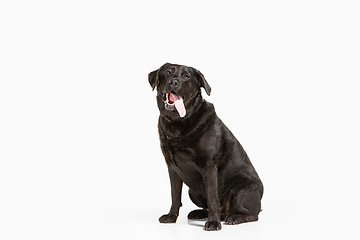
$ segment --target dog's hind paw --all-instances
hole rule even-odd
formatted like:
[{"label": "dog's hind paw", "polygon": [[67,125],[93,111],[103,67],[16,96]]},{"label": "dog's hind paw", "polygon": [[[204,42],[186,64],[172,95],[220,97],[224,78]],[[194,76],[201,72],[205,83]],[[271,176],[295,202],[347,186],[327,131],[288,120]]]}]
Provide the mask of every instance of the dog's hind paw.
[{"label": "dog's hind paw", "polygon": [[208,212],[206,210],[200,209],[195,210],[191,211],[188,215],[188,219],[190,220],[194,220],[206,218],[208,217]]},{"label": "dog's hind paw", "polygon": [[225,224],[230,225],[235,225],[248,222],[253,222],[258,220],[258,215],[252,215],[234,214],[229,214],[225,219]]},{"label": "dog's hind paw", "polygon": [[159,222],[162,223],[175,223],[177,219],[177,216],[176,215],[172,215],[166,214],[164,215],[159,218]]}]

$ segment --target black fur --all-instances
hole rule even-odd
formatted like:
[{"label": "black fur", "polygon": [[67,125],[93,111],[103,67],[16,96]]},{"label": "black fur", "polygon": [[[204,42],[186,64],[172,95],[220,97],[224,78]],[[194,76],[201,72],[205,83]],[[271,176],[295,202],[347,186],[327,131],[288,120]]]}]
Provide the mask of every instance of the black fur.
[{"label": "black fur", "polygon": [[[192,201],[202,209],[190,212],[187,218],[192,219],[209,218],[205,225],[205,230],[221,230],[220,220],[224,220],[226,224],[238,224],[258,220],[258,215],[261,210],[261,200],[263,193],[263,185],[243,148],[231,132],[217,116],[213,105],[202,98],[201,86],[209,96],[212,90],[201,72],[191,67],[167,63],[149,74],[149,82],[153,90],[157,87],[157,102],[160,112],[158,127],[162,151],[168,168],[171,185],[172,204],[169,213],[160,217],[159,222],[164,223],[175,223],[179,213],[179,209],[182,205],[181,198],[182,184],[185,183],[189,188],[189,195]],[[183,98],[187,113],[185,117],[181,118],[175,109],[165,109],[164,95],[172,91]],[[177,85],[170,84],[175,78]]]}]

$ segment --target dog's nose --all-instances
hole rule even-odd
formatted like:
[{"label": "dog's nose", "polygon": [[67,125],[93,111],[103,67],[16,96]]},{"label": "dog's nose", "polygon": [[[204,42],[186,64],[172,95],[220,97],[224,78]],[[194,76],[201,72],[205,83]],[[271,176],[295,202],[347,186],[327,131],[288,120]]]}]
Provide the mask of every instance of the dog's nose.
[{"label": "dog's nose", "polygon": [[171,79],[169,82],[169,86],[172,87],[177,88],[178,87],[180,82],[178,81],[180,80],[175,79]]}]

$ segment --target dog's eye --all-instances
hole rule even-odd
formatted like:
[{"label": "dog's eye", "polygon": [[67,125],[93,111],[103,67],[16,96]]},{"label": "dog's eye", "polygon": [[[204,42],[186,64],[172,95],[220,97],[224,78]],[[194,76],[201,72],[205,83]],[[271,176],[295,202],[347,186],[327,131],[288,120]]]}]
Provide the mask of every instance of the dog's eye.
[{"label": "dog's eye", "polygon": [[190,76],[188,74],[184,74],[183,77],[186,79],[190,79]]},{"label": "dog's eye", "polygon": [[166,75],[170,75],[171,73],[171,71],[166,71]]}]

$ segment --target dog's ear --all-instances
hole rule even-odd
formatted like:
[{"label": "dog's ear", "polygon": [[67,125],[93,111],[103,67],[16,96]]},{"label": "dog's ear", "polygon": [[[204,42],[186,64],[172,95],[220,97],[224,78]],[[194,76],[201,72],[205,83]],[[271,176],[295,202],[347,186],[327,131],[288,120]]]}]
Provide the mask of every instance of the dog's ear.
[{"label": "dog's ear", "polygon": [[200,87],[203,87],[205,90],[208,96],[209,95],[210,97],[211,89],[211,88],[207,82],[203,74],[198,70],[194,68],[191,68],[194,70],[196,78],[200,84]]},{"label": "dog's ear", "polygon": [[157,86],[159,83],[159,75],[162,69],[168,65],[170,65],[170,63],[166,63],[163,65],[158,69],[149,73],[148,76],[148,80],[152,88],[153,91]]},{"label": "dog's ear", "polygon": [[148,80],[152,88],[153,91],[158,84],[159,82],[158,71],[160,70],[156,70],[151,72],[148,74]]}]

